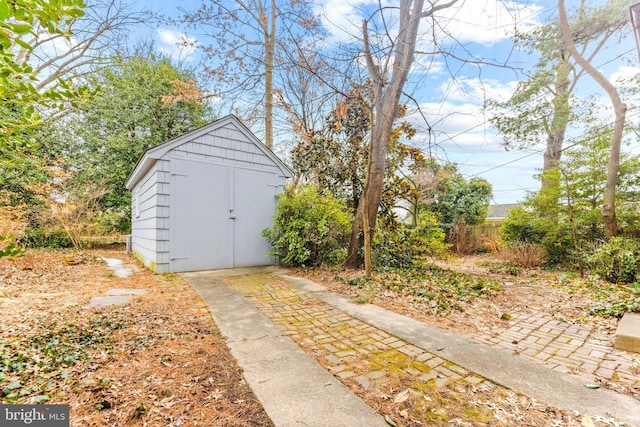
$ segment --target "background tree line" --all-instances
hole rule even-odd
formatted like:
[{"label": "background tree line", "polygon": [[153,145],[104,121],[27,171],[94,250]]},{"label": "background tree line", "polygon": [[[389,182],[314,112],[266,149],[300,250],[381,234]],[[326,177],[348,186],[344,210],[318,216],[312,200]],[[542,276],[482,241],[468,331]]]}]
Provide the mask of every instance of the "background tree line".
[{"label": "background tree line", "polygon": [[[0,164],[0,204],[3,220],[2,236],[14,235],[22,245],[82,245],[81,236],[88,233],[127,233],[130,219],[130,195],[122,186],[144,150],[212,120],[221,109],[234,112],[249,124],[263,120],[264,141],[292,164],[297,176],[281,202],[274,230],[265,233],[283,259],[296,263],[345,262],[354,267],[364,265],[368,275],[375,266],[408,266],[442,254],[461,237],[465,227],[485,220],[492,187],[482,178],[465,178],[454,166],[426,153],[411,143],[417,131],[409,116],[420,112],[412,95],[420,89],[410,78],[418,55],[421,63],[438,60],[492,66],[510,66],[466,52],[461,58],[454,35],[447,32],[447,12],[459,6],[459,1],[402,0],[391,8],[370,9],[357,34],[337,48],[324,42],[326,35],[309,2],[209,2],[170,21],[177,26],[197,28],[209,35],[210,44],[201,44],[204,66],[189,69],[156,52],[152,43],[132,48],[122,37],[148,17],[109,0],[94,3],[24,0],[0,6],[2,55],[2,160]],[[524,242],[544,248],[544,262],[582,264],[593,252],[581,248],[600,245],[619,235],[634,238],[637,234],[637,158],[619,157],[619,145],[636,139],[633,125],[618,113],[614,123],[596,122],[594,105],[574,97],[573,92],[588,74],[604,86],[618,112],[628,86],[609,86],[588,66],[610,42],[629,33],[625,0],[612,0],[590,10],[583,3],[567,17],[564,2],[558,1],[559,15],[532,32],[516,34],[514,43],[526,46],[541,59],[509,100],[487,104],[508,147],[526,147],[546,138],[541,189],[510,214],[503,235],[507,244]],[[289,145],[273,145],[275,129],[288,129]],[[56,54],[46,54],[47,41],[64,40]],[[570,124],[582,130],[581,136],[566,135]],[[425,53],[417,47],[426,40],[434,49]],[[323,219],[318,204],[330,206]]]}]

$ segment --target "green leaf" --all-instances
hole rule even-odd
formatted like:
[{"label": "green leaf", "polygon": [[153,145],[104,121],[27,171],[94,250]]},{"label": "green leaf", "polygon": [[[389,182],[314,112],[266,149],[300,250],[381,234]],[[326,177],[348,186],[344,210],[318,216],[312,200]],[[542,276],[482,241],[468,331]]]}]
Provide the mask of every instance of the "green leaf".
[{"label": "green leaf", "polygon": [[10,15],[11,10],[8,4],[5,0],[0,0],[0,21],[3,21],[7,19]]},{"label": "green leaf", "polygon": [[26,50],[30,51],[34,48],[31,45],[19,38],[15,38],[14,41],[17,44],[21,47]]},{"label": "green leaf", "polygon": [[11,25],[12,29],[16,34],[21,35],[29,33],[32,31],[32,26],[28,24],[24,24],[16,23]]}]

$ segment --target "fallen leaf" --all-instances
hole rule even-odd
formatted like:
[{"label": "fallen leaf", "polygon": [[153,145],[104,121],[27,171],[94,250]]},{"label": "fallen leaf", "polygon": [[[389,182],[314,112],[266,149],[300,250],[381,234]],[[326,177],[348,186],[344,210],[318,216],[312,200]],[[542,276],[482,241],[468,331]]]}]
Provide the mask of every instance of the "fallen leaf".
[{"label": "fallen leaf", "polygon": [[385,422],[391,426],[393,427],[397,427],[397,425],[390,417],[390,416],[385,414],[384,417]]},{"label": "fallen leaf", "polygon": [[397,395],[396,396],[394,400],[394,403],[398,404],[406,401],[409,397],[409,391],[408,389],[401,392]]}]

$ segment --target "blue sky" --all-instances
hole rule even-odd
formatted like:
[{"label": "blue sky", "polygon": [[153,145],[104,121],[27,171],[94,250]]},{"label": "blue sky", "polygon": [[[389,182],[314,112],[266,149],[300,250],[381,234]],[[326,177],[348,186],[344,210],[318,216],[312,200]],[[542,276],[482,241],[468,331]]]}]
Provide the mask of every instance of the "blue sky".
[{"label": "blue sky", "polygon": [[[501,146],[502,138],[489,126],[487,114],[481,109],[485,98],[501,99],[509,97],[516,87],[519,75],[511,69],[481,65],[445,64],[442,58],[417,55],[414,72],[405,89],[420,103],[422,114],[415,112],[409,117],[420,132],[412,142],[426,151],[430,149],[442,160],[456,163],[466,177],[478,176],[487,179],[493,186],[495,203],[514,203],[522,200],[527,192],[538,189],[539,184],[534,176],[542,166],[542,145],[525,150],[506,150]],[[557,2],[552,0],[511,2],[503,0],[467,0],[461,2],[461,6],[448,10],[441,19],[447,22],[446,29],[475,57],[498,59],[528,70],[536,60],[523,52],[513,51],[509,37],[513,30],[513,15],[517,14],[519,29],[530,28],[557,14]],[[378,0],[317,0],[315,9],[322,17],[322,24],[330,35],[329,41],[336,45],[350,40],[353,34],[358,34],[361,21],[371,8],[378,4]],[[593,63],[610,78],[640,73],[640,66],[634,40],[630,36],[624,43],[609,46]],[[188,30],[176,27],[161,26],[144,31],[155,38],[157,50],[185,63],[196,63],[198,53],[195,48],[184,48],[180,46],[182,40],[207,43]],[[180,9],[195,9],[200,2],[192,0],[181,0],[171,3],[155,0],[138,0],[138,7],[147,7],[175,17]],[[584,95],[602,92],[587,76],[582,78],[578,92]],[[606,119],[611,114],[607,112],[608,99],[603,96],[601,114]],[[568,10],[577,4],[578,0],[566,0]],[[422,43],[417,49],[427,51],[430,47],[428,43]],[[422,115],[426,117],[433,133],[428,132]],[[393,5],[397,0],[386,0],[383,5]]]}]

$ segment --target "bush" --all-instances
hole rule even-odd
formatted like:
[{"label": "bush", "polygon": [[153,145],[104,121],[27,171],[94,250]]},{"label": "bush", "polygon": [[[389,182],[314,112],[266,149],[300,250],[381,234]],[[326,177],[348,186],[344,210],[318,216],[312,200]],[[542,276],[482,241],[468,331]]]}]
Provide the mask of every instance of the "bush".
[{"label": "bush", "polygon": [[335,262],[343,258],[344,248],[347,242],[350,230],[351,218],[345,206],[333,196],[320,194],[316,186],[303,186],[296,192],[288,192],[280,196],[274,219],[274,229],[264,229],[263,236],[268,240],[275,250],[272,254],[277,255],[285,264],[302,265],[316,265]]},{"label": "bush", "polygon": [[509,211],[500,228],[500,237],[506,242],[518,242],[541,243],[546,234],[544,228],[536,226],[535,215],[527,209],[520,207],[515,207]]},{"label": "bush", "polygon": [[131,215],[130,208],[118,210],[112,209],[108,209],[97,212],[95,219],[95,231],[99,234],[103,235],[129,233],[131,230]]},{"label": "bush", "polygon": [[14,257],[23,256],[25,253],[24,249],[16,245],[14,236],[10,234],[6,235],[0,235],[0,258],[6,258],[12,261]]},{"label": "bush", "polygon": [[544,263],[548,266],[567,264],[575,260],[575,249],[571,236],[570,225],[556,215],[541,216],[525,208],[517,207],[510,210],[500,229],[500,235],[506,246],[523,243],[538,245],[544,249]]},{"label": "bush", "polygon": [[35,248],[48,248],[52,249],[73,247],[73,243],[66,232],[59,230],[52,230],[50,231],[43,228],[35,227],[36,228],[29,227],[24,230],[23,234],[19,239],[18,243],[25,246]]},{"label": "bush", "polygon": [[427,257],[444,257],[450,245],[445,242],[445,231],[437,225],[437,220],[433,212],[425,212],[420,215],[418,227],[412,227],[392,221],[387,223],[379,222],[373,247],[373,262],[377,267],[396,268],[408,268],[420,263]]},{"label": "bush", "polygon": [[596,246],[592,249],[591,253],[586,256],[585,262],[591,272],[612,283],[634,283],[638,277],[640,266],[640,243],[635,239],[620,237],[615,237],[606,242]]},{"label": "bush", "polygon": [[544,263],[548,266],[568,265],[576,261],[577,256],[571,234],[570,227],[567,223],[558,223],[554,228],[550,228],[542,243],[545,252],[544,259]]},{"label": "bush", "polygon": [[544,261],[544,250],[542,246],[538,244],[525,242],[515,242],[505,245],[505,249],[501,249],[499,253],[502,258],[510,262],[513,266],[527,268],[534,267],[538,267],[542,265]]}]

